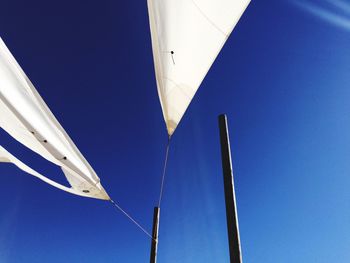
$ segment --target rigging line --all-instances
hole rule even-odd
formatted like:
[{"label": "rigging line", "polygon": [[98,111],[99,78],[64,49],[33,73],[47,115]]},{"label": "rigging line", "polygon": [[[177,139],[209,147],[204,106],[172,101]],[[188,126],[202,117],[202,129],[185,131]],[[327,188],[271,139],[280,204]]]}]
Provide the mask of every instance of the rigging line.
[{"label": "rigging line", "polygon": [[132,222],[148,236],[152,239],[154,240],[154,239],[150,233],[146,230],[134,219],[125,211],[117,204],[114,200],[110,199],[110,202],[119,210]]},{"label": "rigging line", "polygon": [[171,136],[169,136],[166,148],[165,159],[164,164],[162,177],[161,182],[160,194],[159,197],[158,206],[160,209],[161,203],[163,192],[165,178],[167,165],[168,159],[169,150],[170,144]]}]

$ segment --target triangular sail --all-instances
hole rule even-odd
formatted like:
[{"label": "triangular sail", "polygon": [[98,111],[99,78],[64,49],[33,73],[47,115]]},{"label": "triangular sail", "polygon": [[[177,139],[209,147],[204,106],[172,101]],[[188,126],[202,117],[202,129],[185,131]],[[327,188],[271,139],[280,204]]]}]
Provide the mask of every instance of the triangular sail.
[{"label": "triangular sail", "polygon": [[169,136],[173,133],[180,121],[206,74],[235,26],[251,0],[148,0],[148,5],[154,60],[158,91],[164,116]]},{"label": "triangular sail", "polygon": [[[103,188],[97,175],[79,151],[47,106],[4,43],[0,37],[0,127],[21,143],[51,162],[61,167],[68,181],[71,185],[73,189],[69,192],[85,196],[101,199],[109,199],[108,195]],[[35,176],[39,177],[36,172],[21,162],[3,148],[1,146],[1,152],[0,161],[11,162],[23,170]]]}]

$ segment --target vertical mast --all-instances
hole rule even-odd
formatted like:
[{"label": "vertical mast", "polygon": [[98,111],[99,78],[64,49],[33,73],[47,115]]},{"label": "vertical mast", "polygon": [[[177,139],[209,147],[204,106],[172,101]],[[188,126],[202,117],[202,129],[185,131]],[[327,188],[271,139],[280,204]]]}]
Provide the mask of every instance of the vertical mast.
[{"label": "vertical mast", "polygon": [[227,227],[229,244],[230,260],[231,263],[241,263],[242,261],[240,241],[238,221],[234,185],[232,165],[230,146],[228,130],[227,119],[226,115],[223,114],[218,117],[219,121],[220,138],[223,173],[224,181],[225,199],[226,209]]},{"label": "vertical mast", "polygon": [[157,262],[157,258],[158,240],[158,234],[159,224],[160,208],[158,207],[154,207],[153,225],[152,236],[151,252],[150,257],[150,263],[155,263]]}]

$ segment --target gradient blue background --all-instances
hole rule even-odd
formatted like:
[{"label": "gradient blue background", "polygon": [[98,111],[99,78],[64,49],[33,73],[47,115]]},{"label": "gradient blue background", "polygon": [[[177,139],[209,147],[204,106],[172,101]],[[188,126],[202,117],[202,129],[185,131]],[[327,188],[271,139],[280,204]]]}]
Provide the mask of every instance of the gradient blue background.
[{"label": "gradient blue background", "polygon": [[[243,256],[246,263],[350,262],[350,5],[350,1],[284,1],[270,0],[252,2],[209,72],[173,137],[162,209],[159,242],[159,262],[173,263],[198,262],[228,262],[225,210],[217,122],[217,115],[224,112],[228,115],[230,129]],[[157,201],[166,141],[166,133],[156,89],[148,21],[146,1],[126,0],[77,1],[2,0],[0,12],[0,35],[60,122],[99,175],[103,184],[112,197],[151,232],[153,208]],[[74,196],[55,189],[8,164],[0,164],[0,263],[39,262],[148,262],[150,239],[107,202]],[[66,182],[59,170],[0,131],[0,144],[37,170],[60,182]]]}]

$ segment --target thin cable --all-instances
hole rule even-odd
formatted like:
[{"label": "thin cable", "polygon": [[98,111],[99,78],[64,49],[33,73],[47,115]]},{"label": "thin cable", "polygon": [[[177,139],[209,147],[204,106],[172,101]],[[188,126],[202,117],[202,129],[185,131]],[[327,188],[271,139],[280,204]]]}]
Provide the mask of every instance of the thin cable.
[{"label": "thin cable", "polygon": [[169,150],[170,144],[171,136],[169,136],[168,139],[166,150],[165,159],[164,164],[162,177],[161,184],[159,199],[158,206],[160,209],[161,203],[163,192],[165,178],[167,165],[168,159]]},{"label": "thin cable", "polygon": [[131,221],[140,229],[148,236],[152,239],[154,240],[154,239],[150,233],[146,230],[134,219],[125,211],[117,204],[114,200],[110,199],[111,203],[119,210]]}]

